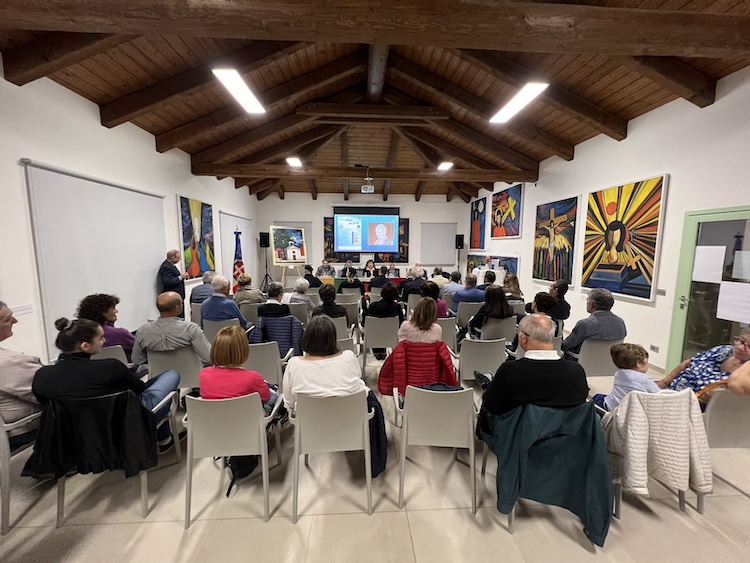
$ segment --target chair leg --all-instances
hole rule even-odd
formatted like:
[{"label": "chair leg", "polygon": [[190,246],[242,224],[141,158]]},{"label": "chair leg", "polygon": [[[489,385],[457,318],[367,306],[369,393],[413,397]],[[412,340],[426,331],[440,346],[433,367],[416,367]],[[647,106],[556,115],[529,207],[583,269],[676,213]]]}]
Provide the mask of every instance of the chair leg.
[{"label": "chair leg", "polygon": [[309,454],[305,454],[304,456],[304,460],[305,466],[309,468]]},{"label": "chair leg", "polygon": [[366,366],[367,358],[367,349],[363,344],[362,349],[362,370],[361,379],[365,379]]},{"label": "chair leg", "polygon": [[476,516],[477,508],[476,474],[475,461],[475,452],[474,437],[472,432],[473,428],[470,427],[469,434],[469,455],[471,478],[472,509],[472,514]]},{"label": "chair leg", "polygon": [[404,496],[405,467],[406,463],[407,437],[407,417],[402,417],[402,425],[403,425],[401,437],[401,447],[399,465],[400,472],[399,489],[399,508],[403,508],[405,503]]},{"label": "chair leg", "polygon": [[190,527],[191,515],[191,503],[192,485],[193,459],[193,448],[190,433],[188,435],[186,470],[185,508],[185,520],[184,525],[186,530]]},{"label": "chair leg", "polygon": [[613,514],[615,518],[620,519],[622,498],[622,483],[615,483],[614,486],[614,514]]},{"label": "chair leg", "polygon": [[2,455],[3,460],[0,463],[0,501],[1,505],[0,526],[0,534],[5,535],[9,532],[10,522],[10,450],[6,439],[7,452],[2,443],[0,446],[3,450]]},{"label": "chair leg", "polygon": [[368,515],[372,515],[372,483],[371,460],[371,455],[369,439],[366,444],[364,449],[365,467],[366,478],[367,498],[367,511]]},{"label": "chair leg", "polygon": [[64,506],[65,488],[66,476],[61,476],[57,481],[57,517],[56,526],[57,528],[61,527],[64,520]]},{"label": "chair leg", "polygon": [[266,451],[261,454],[261,464],[263,484],[264,504],[264,519],[267,523],[270,517],[269,496],[269,475],[268,458],[267,445],[266,447]]},{"label": "chair leg", "polygon": [[706,493],[698,493],[697,498],[697,510],[699,514],[703,514],[704,513],[705,505],[705,501]]},{"label": "chair leg", "polygon": [[508,533],[513,534],[515,530],[515,521],[516,505],[514,505],[511,511],[508,515]]},{"label": "chair leg", "polygon": [[172,400],[174,404],[172,408],[173,410],[169,422],[175,447],[176,457],[178,462],[182,463],[182,453],[181,446],[179,438],[179,433],[176,422],[176,412],[178,401],[177,403],[178,397]]},{"label": "chair leg", "polygon": [[488,456],[488,447],[486,443],[483,443],[483,454],[482,458],[481,475],[485,475]]},{"label": "chair leg", "polygon": [[140,471],[141,504],[141,508],[142,518],[145,519],[148,515],[148,474],[146,470]]},{"label": "chair leg", "polygon": [[680,490],[678,493],[679,507],[680,511],[685,512],[686,512],[686,504],[685,491]]},{"label": "chair leg", "polygon": [[293,497],[292,518],[292,522],[296,525],[298,518],[297,512],[298,508],[298,499],[299,477],[299,459],[300,441],[299,428],[295,428],[295,438],[293,462],[294,465],[293,470]]},{"label": "chair leg", "polygon": [[281,430],[281,426],[280,422],[277,424],[274,432],[275,436],[275,445],[276,449],[277,465],[282,465],[281,448],[281,435],[280,437]]}]

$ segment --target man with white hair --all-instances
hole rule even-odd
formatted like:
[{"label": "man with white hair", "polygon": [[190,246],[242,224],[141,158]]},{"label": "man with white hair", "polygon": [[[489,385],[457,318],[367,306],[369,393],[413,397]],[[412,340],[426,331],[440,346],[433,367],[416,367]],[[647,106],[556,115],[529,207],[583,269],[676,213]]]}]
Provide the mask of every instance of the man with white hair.
[{"label": "man with white hair", "polygon": [[608,289],[597,288],[590,291],[587,300],[587,312],[590,313],[589,317],[579,320],[568,337],[562,343],[562,351],[578,353],[584,340],[589,339],[609,341],[623,340],[628,333],[623,319],[611,312],[614,302],[614,297]]},{"label": "man with white hair", "polygon": [[216,274],[212,271],[205,271],[202,277],[202,285],[195,287],[192,291],[190,297],[190,304],[201,304],[213,294],[213,290],[211,283]]},{"label": "man with white hair", "polygon": [[566,359],[561,359],[553,347],[555,324],[546,314],[532,314],[523,318],[518,325],[518,344],[526,351],[523,359],[503,363],[498,369],[484,396],[483,406],[491,415],[499,415],[510,411],[521,405],[532,404],[539,406],[557,408],[571,408],[585,403],[589,390],[584,369],[577,363]]},{"label": "man with white hair", "polygon": [[230,290],[230,282],[225,276],[216,274],[211,283],[213,291],[212,295],[204,301],[201,307],[201,327],[203,327],[203,321],[207,320],[214,321],[220,321],[234,319],[238,319],[242,328],[247,328],[247,322],[240,311],[239,307],[235,302],[228,298]]},{"label": "man with white hair", "polygon": [[[34,375],[42,366],[40,359],[17,352],[0,348],[0,413],[5,423],[11,423],[26,417],[42,409],[31,390]],[[35,439],[37,422],[34,422],[10,431],[10,448],[14,449]],[[18,322],[12,311],[4,302],[0,301],[0,343],[13,335],[12,325]]]}]

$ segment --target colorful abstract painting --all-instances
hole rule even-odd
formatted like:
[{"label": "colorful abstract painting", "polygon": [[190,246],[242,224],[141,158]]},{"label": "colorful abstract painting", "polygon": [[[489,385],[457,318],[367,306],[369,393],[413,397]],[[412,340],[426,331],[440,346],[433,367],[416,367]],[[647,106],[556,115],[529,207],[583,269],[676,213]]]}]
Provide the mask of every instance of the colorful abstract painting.
[{"label": "colorful abstract painting", "polygon": [[339,262],[346,262],[348,259],[355,263],[360,263],[360,253],[350,252],[334,252],[334,232],[333,234],[334,221],[334,217],[324,217],[324,259],[332,263]]},{"label": "colorful abstract painting", "polygon": [[491,238],[496,239],[521,237],[521,224],[523,201],[523,184],[517,184],[492,195]]},{"label": "colorful abstract painting", "polygon": [[409,260],[409,218],[399,218],[399,235],[398,239],[399,247],[399,253],[374,253],[374,260],[377,265],[386,265],[391,262],[398,263],[407,263]]},{"label": "colorful abstract painting", "polygon": [[200,277],[204,272],[215,270],[214,237],[212,206],[186,197],[178,196],[180,208],[182,247],[185,271],[193,278]]},{"label": "colorful abstract painting", "polygon": [[583,256],[582,286],[589,288],[605,288],[615,293],[650,300],[654,300],[657,255],[665,197],[665,176],[659,176],[589,193]]},{"label": "colorful abstract painting", "polygon": [[554,281],[561,279],[572,285],[572,279],[575,239],[578,205],[578,196],[537,206],[536,213],[534,247],[534,256],[532,277],[539,280]]},{"label": "colorful abstract painting", "polygon": [[518,275],[519,271],[519,257],[495,256],[489,256],[490,260],[490,269],[497,270],[503,268],[508,273]]},{"label": "colorful abstract painting", "polygon": [[466,273],[469,274],[477,267],[481,266],[488,257],[484,255],[480,255],[468,254],[467,257],[467,268]]},{"label": "colorful abstract painting", "polygon": [[304,229],[302,228],[275,226],[270,226],[274,265],[296,265],[305,264],[307,255],[304,237]]},{"label": "colorful abstract painting", "polygon": [[487,198],[484,197],[471,202],[470,241],[469,250],[485,250],[485,237],[487,212],[486,207]]}]

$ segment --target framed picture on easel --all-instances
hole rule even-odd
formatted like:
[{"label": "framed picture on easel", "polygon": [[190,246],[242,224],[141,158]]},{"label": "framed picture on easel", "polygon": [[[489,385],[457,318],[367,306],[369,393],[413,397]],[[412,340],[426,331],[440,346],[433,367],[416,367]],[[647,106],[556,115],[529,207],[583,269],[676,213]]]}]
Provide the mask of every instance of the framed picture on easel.
[{"label": "framed picture on easel", "polygon": [[305,242],[304,230],[301,228],[276,226],[270,226],[273,265],[278,266],[297,266],[304,265],[307,260],[307,254]]}]

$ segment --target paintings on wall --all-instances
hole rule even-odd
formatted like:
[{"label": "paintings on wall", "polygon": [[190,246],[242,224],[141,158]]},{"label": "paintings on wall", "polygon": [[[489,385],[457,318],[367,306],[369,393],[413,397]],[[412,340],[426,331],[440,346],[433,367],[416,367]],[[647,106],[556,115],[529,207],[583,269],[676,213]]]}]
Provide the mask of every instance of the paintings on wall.
[{"label": "paintings on wall", "polygon": [[293,227],[270,226],[272,247],[273,249],[273,264],[277,266],[305,265],[307,255],[304,237],[304,229]]},{"label": "paintings on wall", "polygon": [[650,300],[654,300],[657,257],[666,190],[666,174],[589,193],[583,256],[582,285],[588,288],[605,288],[615,293]]},{"label": "paintings on wall", "polygon": [[214,237],[212,206],[194,199],[178,196],[180,209],[180,222],[183,258],[185,270],[192,279],[201,276],[204,272],[215,270]]},{"label": "paintings on wall", "polygon": [[487,197],[483,197],[470,203],[471,210],[470,229],[470,239],[469,250],[485,250],[485,242],[486,220],[487,213],[486,206]]},{"label": "paintings on wall", "polygon": [[487,258],[488,257],[484,255],[468,254],[467,257],[467,267],[466,274],[470,274],[476,267],[482,266]]},{"label": "paintings on wall", "polygon": [[475,268],[483,265],[489,259],[488,265],[489,269],[496,270],[505,269],[507,273],[512,273],[518,275],[519,269],[519,257],[474,255],[470,254],[467,257],[467,269],[466,273],[472,273]]},{"label": "paintings on wall", "polygon": [[523,204],[523,184],[517,184],[492,195],[491,235],[491,239],[517,238],[521,236],[521,224]]},{"label": "paintings on wall", "polygon": [[360,253],[352,252],[334,252],[334,217],[324,217],[324,259],[330,262],[346,262],[348,259],[355,263],[359,263],[361,260]]},{"label": "paintings on wall", "polygon": [[572,278],[578,206],[578,196],[569,198],[537,206],[536,213],[534,247],[533,278],[538,280],[555,281],[561,279],[572,285]]},{"label": "paintings on wall", "polygon": [[398,242],[399,252],[395,253],[374,253],[374,260],[377,265],[384,265],[391,262],[398,263],[407,263],[409,260],[409,219],[401,217],[399,220],[399,233]]}]

